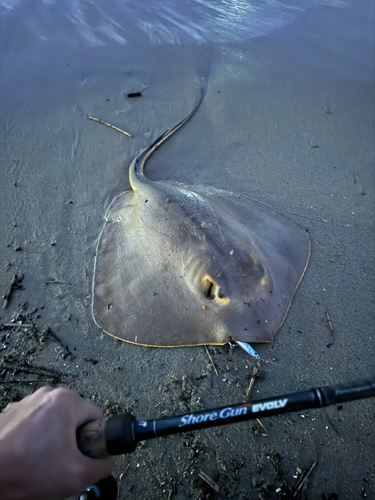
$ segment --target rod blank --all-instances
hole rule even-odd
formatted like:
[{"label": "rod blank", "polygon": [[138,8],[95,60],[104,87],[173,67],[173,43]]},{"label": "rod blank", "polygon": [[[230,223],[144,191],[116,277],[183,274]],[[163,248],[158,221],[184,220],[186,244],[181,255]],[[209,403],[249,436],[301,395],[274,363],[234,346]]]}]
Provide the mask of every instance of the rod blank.
[{"label": "rod blank", "polygon": [[251,402],[226,406],[220,408],[184,414],[156,420],[138,421],[131,414],[117,415],[105,420],[89,422],[80,427],[77,432],[78,447],[84,454],[93,458],[103,458],[109,455],[118,455],[133,452],[138,442],[144,440],[172,434],[255,419],[268,416],[337,404],[357,399],[361,399],[375,396],[375,376],[349,383],[323,387]]}]

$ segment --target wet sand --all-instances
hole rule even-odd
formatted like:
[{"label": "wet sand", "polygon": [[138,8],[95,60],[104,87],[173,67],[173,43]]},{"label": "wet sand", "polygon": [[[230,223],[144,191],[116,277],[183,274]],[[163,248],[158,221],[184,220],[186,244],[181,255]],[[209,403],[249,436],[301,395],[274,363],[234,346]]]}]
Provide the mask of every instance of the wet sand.
[{"label": "wet sand", "polygon": [[[255,346],[262,359],[251,395],[256,399],[364,377],[374,368],[374,75],[371,2],[362,2],[360,6],[318,7],[306,11],[298,19],[266,35],[243,42],[153,46],[140,37],[124,44],[93,46],[56,41],[32,45],[21,14],[4,21],[0,47],[0,142],[1,146],[0,223],[3,244],[0,254],[0,289],[6,294],[14,274],[24,277],[21,289],[15,290],[7,308],[2,311],[0,322],[8,323],[21,312],[23,323],[36,325],[36,329],[2,329],[2,380],[48,378],[48,369],[58,372],[49,381],[65,383],[110,413],[129,409],[141,420],[244,401],[256,362],[238,348],[209,347],[218,378],[204,348],[164,349],[143,348],[115,340],[98,330],[91,317],[91,285],[96,244],[110,200],[128,187],[128,167],[134,156],[188,113],[197,99],[199,78],[204,77],[208,88],[203,104],[194,118],[157,152],[147,164],[148,177],[224,188],[264,202],[301,224],[309,233],[312,245],[311,261],[284,323],[272,344]],[[307,469],[317,460],[307,491],[308,498],[345,498],[375,497],[374,429],[374,402],[368,400],[261,420],[268,433],[255,421],[147,442],[133,454],[119,459],[115,470],[121,486],[120,498],[166,499],[171,498],[214,498],[214,493],[198,476],[202,469],[222,487],[216,498],[277,498],[296,482],[297,469]],[[0,385],[0,408],[33,390],[42,383]],[[132,133],[132,139],[87,119],[90,114]],[[21,370],[30,365],[44,368],[39,374],[25,374]],[[142,91],[142,98],[127,99],[128,92]],[[57,342],[44,330],[48,325]],[[327,311],[332,323],[332,332],[327,321]]]}]

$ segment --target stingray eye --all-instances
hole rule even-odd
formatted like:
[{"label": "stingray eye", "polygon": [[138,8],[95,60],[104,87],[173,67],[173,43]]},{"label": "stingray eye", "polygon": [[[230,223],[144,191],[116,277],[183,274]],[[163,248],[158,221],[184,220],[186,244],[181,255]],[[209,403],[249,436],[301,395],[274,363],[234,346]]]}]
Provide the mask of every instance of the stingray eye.
[{"label": "stingray eye", "polygon": [[222,304],[228,304],[230,301],[231,300],[227,297],[225,295],[220,289],[218,286],[215,294],[215,298]]},{"label": "stingray eye", "polygon": [[201,282],[201,283],[205,297],[211,300],[215,299],[219,302],[223,304],[229,303],[230,299],[226,297],[224,293],[220,289],[220,285],[208,275],[205,275]]},{"label": "stingray eye", "polygon": [[215,298],[215,285],[213,281],[212,281],[207,277],[205,277],[202,281],[203,291],[204,295],[209,299],[211,299],[211,300]]}]

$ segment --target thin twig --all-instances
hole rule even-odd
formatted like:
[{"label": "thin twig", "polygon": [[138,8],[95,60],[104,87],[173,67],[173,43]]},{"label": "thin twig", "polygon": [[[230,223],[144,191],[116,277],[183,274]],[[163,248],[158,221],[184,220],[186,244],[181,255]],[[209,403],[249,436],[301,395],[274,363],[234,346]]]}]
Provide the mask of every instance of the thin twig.
[{"label": "thin twig", "polygon": [[209,476],[204,472],[202,471],[197,475],[206,482],[215,492],[219,492],[220,490],[220,488],[218,484]]},{"label": "thin twig", "polygon": [[130,463],[128,463],[124,471],[120,474],[119,479],[119,481],[121,481],[123,476],[126,474],[130,466]]},{"label": "thin twig", "polygon": [[0,323],[0,329],[3,328],[22,328],[26,329],[28,328],[32,328],[35,326],[32,324],[27,324],[9,323]]},{"label": "thin twig", "polygon": [[289,491],[291,495],[292,492],[292,489],[286,479],[285,476],[282,471],[278,464],[275,460],[276,459],[271,459],[271,461],[272,463],[279,473],[284,483],[284,484]]},{"label": "thin twig", "polygon": [[[9,371],[20,372],[38,375],[44,377],[52,378],[57,379],[61,379],[65,374],[59,372],[53,369],[43,367],[39,367],[30,365],[27,367],[22,366],[8,362],[4,362],[0,364],[0,368]],[[68,374],[69,377],[74,377],[74,375]]]},{"label": "thin twig", "polygon": [[332,322],[330,316],[330,315],[328,311],[326,311],[326,316],[329,328],[332,333],[333,330]]},{"label": "thin twig", "polygon": [[42,332],[42,336],[45,336],[46,338],[58,343],[66,352],[66,354],[62,353],[64,359],[68,356],[74,359],[75,357],[70,350],[68,346],[68,345],[62,343],[60,339],[53,333],[52,332],[49,326],[47,324],[47,327]]},{"label": "thin twig", "polygon": [[13,290],[18,280],[18,276],[15,274],[12,279],[8,293],[5,296],[5,300],[3,306],[4,310],[8,305],[9,301],[13,292]]},{"label": "thin twig", "polygon": [[94,117],[89,116],[89,120],[90,119],[105,125],[113,129],[118,131],[131,138],[132,136],[128,133],[125,131],[121,130],[121,129],[110,124],[106,122],[101,120]]},{"label": "thin twig", "polygon": [[292,498],[295,498],[300,490],[306,482],[309,476],[315,467],[317,463],[317,459],[312,465],[295,490]]},{"label": "thin twig", "polygon": [[260,420],[257,418],[256,419],[257,423],[259,424],[266,433],[267,435],[269,434],[267,430]]},{"label": "thin twig", "polygon": [[118,482],[118,487],[117,498],[120,498],[120,492],[122,484],[121,483],[123,477],[127,472],[130,466],[130,463],[128,463],[124,471],[120,474]]},{"label": "thin twig", "polygon": [[47,283],[45,284],[58,284],[71,285],[71,283],[64,282],[56,280],[50,280],[45,282]]},{"label": "thin twig", "polygon": [[332,342],[327,346],[329,347],[334,343],[335,339],[332,322],[331,319],[330,315],[328,311],[326,311],[326,317],[329,329],[332,337]]},{"label": "thin twig", "polygon": [[258,368],[254,366],[253,371],[249,384],[246,394],[247,398],[249,396],[253,387],[255,380],[256,374],[257,376]]},{"label": "thin twig", "polygon": [[170,500],[172,496],[173,492],[173,488],[171,488],[168,495],[168,500]]},{"label": "thin twig", "polygon": [[218,373],[214,363],[208,349],[206,345],[204,345],[204,347],[209,358],[214,370],[217,377],[218,377]]},{"label": "thin twig", "polygon": [[345,441],[340,434],[338,430],[332,420],[328,415],[327,417],[328,421],[330,425],[335,432],[342,441]]},{"label": "thin twig", "polygon": [[19,379],[15,379],[3,381],[0,381],[0,385],[15,384],[28,384],[44,382],[57,383],[61,383],[62,381],[61,379],[53,378],[41,378],[37,379],[28,379],[30,380],[22,379],[24,380]]}]

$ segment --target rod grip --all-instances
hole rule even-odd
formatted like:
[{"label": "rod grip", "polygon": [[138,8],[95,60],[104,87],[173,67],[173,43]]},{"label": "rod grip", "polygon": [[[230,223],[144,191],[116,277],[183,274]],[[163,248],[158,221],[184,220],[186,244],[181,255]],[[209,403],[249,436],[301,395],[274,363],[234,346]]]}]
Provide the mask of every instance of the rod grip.
[{"label": "rod grip", "polygon": [[105,458],[111,455],[117,455],[134,452],[137,442],[134,436],[133,429],[133,424],[135,420],[134,416],[130,414],[124,414],[122,415],[115,415],[107,419],[93,421],[85,423],[77,429],[77,441],[78,447],[83,454],[92,458]]},{"label": "rod grip", "polygon": [[320,390],[323,396],[323,406],[364,398],[375,396],[375,376],[364,379],[347,383],[330,386],[321,387]]},{"label": "rod grip", "polygon": [[91,458],[105,458],[109,456],[106,444],[105,434],[105,430],[107,419],[102,419],[88,422],[80,426],[77,430],[77,444],[80,451],[85,455]]}]

